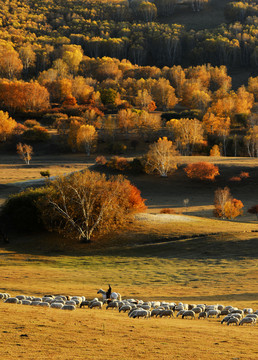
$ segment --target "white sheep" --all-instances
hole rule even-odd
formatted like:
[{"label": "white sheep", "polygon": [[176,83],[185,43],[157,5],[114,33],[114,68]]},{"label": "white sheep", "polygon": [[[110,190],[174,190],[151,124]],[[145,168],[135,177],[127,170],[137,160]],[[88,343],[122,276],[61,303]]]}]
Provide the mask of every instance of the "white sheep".
[{"label": "white sheep", "polygon": [[63,305],[61,309],[64,310],[70,310],[71,311],[76,309],[77,308],[73,305]]},{"label": "white sheep", "polygon": [[253,309],[251,308],[244,308],[243,310],[244,314],[252,314],[253,313]]},{"label": "white sheep", "polygon": [[4,302],[5,303],[11,303],[20,304],[21,303],[20,300],[15,297],[8,297],[10,298],[6,298]]},{"label": "white sheep", "polygon": [[32,301],[25,299],[27,300],[21,300],[21,304],[24,305],[31,305],[31,303]]},{"label": "white sheep", "polygon": [[132,306],[128,304],[125,304],[119,308],[119,312],[124,311],[122,312],[130,311],[132,308]]},{"label": "white sheep", "polygon": [[208,318],[207,317],[207,313],[204,311],[203,311],[199,313],[198,318],[199,319],[203,318],[204,319]]},{"label": "white sheep", "polygon": [[207,311],[207,318],[211,318],[209,317],[214,318],[212,317],[217,316],[221,313],[220,310],[216,309],[215,311],[215,309],[211,310],[213,309]]},{"label": "white sheep", "polygon": [[230,317],[227,322],[227,325],[233,324],[238,325],[239,321],[239,319],[235,317]]},{"label": "white sheep", "polygon": [[255,319],[251,317],[247,317],[243,318],[240,322],[239,325],[249,324],[253,324],[255,323]]},{"label": "white sheep", "polygon": [[94,301],[93,303],[92,301],[89,307],[90,309],[98,307],[100,309],[102,309],[103,303],[104,302],[98,301]]},{"label": "white sheep", "polygon": [[39,303],[38,306],[46,307],[50,307],[50,303],[45,301],[43,301]]},{"label": "white sheep", "polygon": [[164,309],[163,311],[162,309],[158,316],[161,317],[165,316],[165,317],[169,316],[170,318],[173,317],[174,317],[173,310],[169,309],[169,310]]},{"label": "white sheep", "polygon": [[35,306],[39,305],[41,302],[42,301],[38,301],[34,300],[30,302],[32,303],[29,305]]},{"label": "white sheep", "polygon": [[116,301],[112,301],[108,303],[106,307],[106,310],[110,308],[113,309],[117,309],[118,307],[118,302]]},{"label": "white sheep", "polygon": [[186,318],[191,317],[191,319],[195,319],[195,312],[191,310],[187,310],[182,314],[182,318],[183,320],[186,316]]},{"label": "white sheep", "polygon": [[[62,304],[64,303],[58,302],[55,302],[51,303],[50,307],[53,308],[58,309],[62,309],[64,305]],[[68,306],[67,304],[66,306]]]},{"label": "white sheep", "polygon": [[176,316],[178,317],[183,315],[184,314],[186,310],[180,310],[177,314]]}]

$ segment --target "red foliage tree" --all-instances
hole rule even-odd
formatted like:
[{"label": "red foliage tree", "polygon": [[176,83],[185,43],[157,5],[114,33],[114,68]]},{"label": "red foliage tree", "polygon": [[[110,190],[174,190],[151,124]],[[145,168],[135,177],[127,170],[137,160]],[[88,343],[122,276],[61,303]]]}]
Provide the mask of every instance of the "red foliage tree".
[{"label": "red foliage tree", "polygon": [[184,170],[189,178],[193,179],[208,180],[214,181],[215,177],[219,175],[219,168],[213,164],[206,162],[199,162],[192,164],[188,164],[186,168]]}]

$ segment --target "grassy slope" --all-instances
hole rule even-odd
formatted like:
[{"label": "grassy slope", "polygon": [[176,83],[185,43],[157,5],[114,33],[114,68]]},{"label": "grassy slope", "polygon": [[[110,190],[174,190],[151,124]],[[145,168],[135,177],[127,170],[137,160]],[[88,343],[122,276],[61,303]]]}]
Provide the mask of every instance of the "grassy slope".
[{"label": "grassy slope", "polygon": [[[251,306],[258,310],[257,281],[258,277],[257,262],[258,255],[257,234],[250,231],[257,229],[257,223],[249,218],[250,223],[232,222],[196,217],[173,218],[171,222],[160,221],[158,215],[147,215],[147,220],[139,220],[129,231],[119,232],[108,239],[94,243],[87,247],[74,241],[69,242],[52,234],[40,234],[36,236],[11,237],[11,243],[0,250],[1,290],[16,295],[20,293],[39,295],[51,293],[79,294],[93,299],[99,287],[106,288],[109,283],[125,297],[149,299],[162,299],[172,301],[199,302],[230,304],[241,307]],[[0,355],[8,360],[18,355],[21,359],[73,359],[99,359],[105,357],[124,359],[214,359],[257,359],[258,345],[254,340],[257,335],[258,327],[233,327],[222,326],[217,319],[205,321],[172,319],[132,320],[125,315],[114,311],[79,309],[71,314],[52,309],[43,309],[0,303]],[[135,178],[153,206],[150,211],[155,213],[167,198],[173,207],[181,203],[181,194],[186,195],[186,191],[197,192],[195,199],[197,207],[211,204],[205,202],[213,191],[208,185],[190,183],[180,174],[167,180],[154,177]],[[251,182],[238,184],[237,189],[245,203],[257,195],[257,162],[247,159],[220,159],[215,160],[225,165],[225,171],[221,183],[241,169],[252,172]],[[19,181],[24,176],[24,168],[19,175]],[[179,240],[181,235],[189,235],[189,238]],[[148,216],[157,217],[156,221],[148,220]]]}]

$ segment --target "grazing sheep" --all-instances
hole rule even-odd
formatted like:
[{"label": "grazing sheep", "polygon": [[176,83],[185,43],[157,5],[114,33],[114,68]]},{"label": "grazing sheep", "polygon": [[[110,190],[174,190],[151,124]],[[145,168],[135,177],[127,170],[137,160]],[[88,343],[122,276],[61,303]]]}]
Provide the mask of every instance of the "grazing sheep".
[{"label": "grazing sheep", "polygon": [[185,311],[182,315],[182,319],[184,319],[186,316],[186,318],[191,317],[191,319],[195,319],[195,312],[191,310],[189,310]]},{"label": "grazing sheep", "polygon": [[151,317],[156,316],[157,317],[161,312],[165,310],[163,307],[159,307],[161,308],[156,308],[151,311]]},{"label": "grazing sheep", "polygon": [[106,307],[106,311],[108,308],[114,309],[117,309],[118,307],[118,302],[114,301],[112,301],[108,303]]},{"label": "grazing sheep", "polygon": [[76,309],[76,306],[72,305],[63,305],[61,309],[64,310],[70,310],[71,311]]},{"label": "grazing sheep", "polygon": [[21,303],[20,300],[15,297],[8,297],[10,298],[5,298],[7,299],[3,302],[6,303],[11,303],[20,304]]},{"label": "grazing sheep", "polygon": [[43,301],[39,303],[38,306],[46,307],[50,307],[50,304],[47,302]]},{"label": "grazing sheep", "polygon": [[203,311],[199,313],[198,318],[199,319],[203,318],[204,319],[208,318],[207,317],[207,313],[204,311]]},{"label": "grazing sheep", "polygon": [[229,314],[229,309],[223,309],[217,317],[224,316]]},{"label": "grazing sheep", "polygon": [[218,316],[220,314],[220,310],[214,310],[216,309],[212,310],[208,310],[207,313],[207,318],[211,318],[209,317],[213,318],[214,316]]},{"label": "grazing sheep", "polygon": [[230,315],[239,319],[240,321],[242,319],[242,315],[238,313],[231,313],[228,315]]},{"label": "grazing sheep", "polygon": [[124,311],[122,312],[130,311],[132,308],[132,306],[127,304],[124,304],[124,305],[120,307],[119,312]]},{"label": "grazing sheep", "polygon": [[149,318],[150,316],[150,311],[139,308],[137,309],[136,309],[131,313],[129,317],[134,318],[138,318],[140,317],[145,318]]},{"label": "grazing sheep", "polygon": [[33,301],[27,300],[21,300],[21,304],[24,305],[31,305],[31,302]]},{"label": "grazing sheep", "polygon": [[256,314],[250,314],[246,315],[246,317],[250,317],[256,320],[258,319],[258,315]]},{"label": "grazing sheep", "polygon": [[227,325],[233,324],[238,325],[239,321],[239,319],[235,317],[230,317],[227,322]]},{"label": "grazing sheep", "polygon": [[82,302],[80,305],[80,308],[87,306],[88,306],[88,308],[91,303],[91,301],[87,300],[83,301]]},{"label": "grazing sheep", "polygon": [[197,315],[198,314],[202,312],[202,308],[199,307],[195,307],[190,310],[194,311]]},{"label": "grazing sheep", "polygon": [[[72,305],[76,306],[76,302],[72,300],[67,300],[65,303],[65,305]],[[81,302],[80,306],[81,308],[81,304],[82,304]]]},{"label": "grazing sheep", "polygon": [[33,300],[33,302],[32,300],[30,305],[35,306],[39,305],[41,302],[42,301],[37,301]]},{"label": "grazing sheep", "polygon": [[169,310],[164,309],[166,310],[161,310],[161,312],[159,314],[160,317],[166,316],[167,318],[167,316],[171,317],[169,318],[174,317],[173,310],[169,309]]},{"label": "grazing sheep", "polygon": [[252,314],[253,313],[253,309],[251,308],[244,308],[243,310],[244,314]]},{"label": "grazing sheep", "polygon": [[176,316],[178,317],[183,315],[186,310],[180,310],[177,314]]},{"label": "grazing sheep", "polygon": [[195,304],[189,304],[188,306],[188,310],[192,310],[198,306]]},{"label": "grazing sheep", "polygon": [[100,309],[102,309],[103,303],[104,302],[99,301],[95,301],[91,303],[89,307],[91,309],[97,307]]},{"label": "grazing sheep", "polygon": [[[64,305],[63,306],[63,303],[59,302],[55,302],[51,303],[50,307],[53,308],[58,309],[62,309]],[[65,306],[69,306],[67,305],[65,305]]]},{"label": "grazing sheep", "polygon": [[19,300],[25,300],[26,298],[26,296],[24,295],[19,295],[15,297]]},{"label": "grazing sheep", "polygon": [[250,317],[246,317],[244,318],[240,321],[239,325],[243,325],[242,326],[245,324],[253,324],[255,323],[254,318]]},{"label": "grazing sheep", "polygon": [[229,312],[232,313],[237,313],[242,315],[243,316],[244,315],[244,311],[239,309],[234,309],[233,311],[233,309]]},{"label": "grazing sheep", "polygon": [[223,323],[228,321],[229,319],[233,317],[234,316],[228,315],[226,316],[222,319],[221,324],[223,324]]}]

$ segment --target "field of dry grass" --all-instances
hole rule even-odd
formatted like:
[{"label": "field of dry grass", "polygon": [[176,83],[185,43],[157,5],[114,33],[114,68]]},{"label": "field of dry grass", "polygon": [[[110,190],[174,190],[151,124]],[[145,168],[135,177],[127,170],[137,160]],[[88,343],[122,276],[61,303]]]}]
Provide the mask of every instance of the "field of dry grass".
[{"label": "field of dry grass", "polygon": [[[12,295],[24,294],[39,295],[46,293],[82,295],[93,299],[100,287],[106,288],[110,282],[114,290],[120,292],[124,298],[139,298],[150,300],[182,301],[192,303],[219,303],[258,309],[258,297],[257,286],[258,274],[257,261],[258,257],[257,220],[246,215],[238,221],[224,221],[211,218],[214,188],[228,184],[228,178],[243,170],[250,172],[250,178],[245,181],[231,186],[232,194],[248,205],[257,200],[257,160],[247,159],[208,159],[220,165],[222,176],[213,184],[194,182],[186,178],[182,169],[166,180],[153,176],[137,176],[130,178],[142,191],[149,207],[147,214],[139,216],[134,225],[105,239],[101,239],[87,246],[52,234],[19,235],[11,234],[9,244],[0,247],[1,292],[8,292]],[[257,334],[258,326],[234,327],[222,326],[216,318],[207,321],[172,319],[135,320],[115,311],[79,309],[73,312],[0,303],[0,355],[8,360],[18,356],[22,359],[100,359],[104,358],[131,359],[200,359],[205,360],[256,359],[258,355]],[[39,159],[30,169],[17,164],[10,165],[10,159],[1,162],[2,186],[0,196],[3,200],[8,193],[19,190],[22,184],[14,186],[14,182],[39,178],[39,171],[49,169],[53,175],[81,169],[87,165],[84,157],[71,156],[70,158],[52,157]],[[183,210],[187,215],[162,216],[157,213],[164,207],[169,207],[179,212]],[[182,206],[183,199],[189,197],[189,207],[185,210]],[[181,163],[191,160],[204,160],[182,158]]]}]

